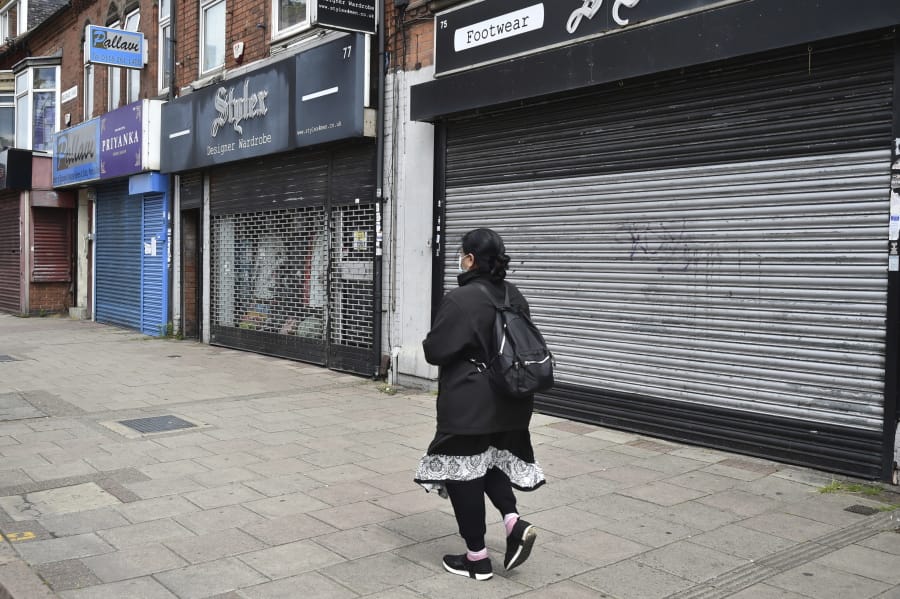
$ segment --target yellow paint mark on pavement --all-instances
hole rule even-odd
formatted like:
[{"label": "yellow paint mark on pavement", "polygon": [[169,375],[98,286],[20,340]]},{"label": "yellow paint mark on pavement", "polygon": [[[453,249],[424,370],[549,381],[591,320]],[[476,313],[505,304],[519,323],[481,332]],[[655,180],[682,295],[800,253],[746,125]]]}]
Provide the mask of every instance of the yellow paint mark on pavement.
[{"label": "yellow paint mark on pavement", "polygon": [[27,541],[35,539],[36,537],[35,533],[28,531],[16,533],[9,533],[5,534],[6,539],[11,542],[16,542]]}]

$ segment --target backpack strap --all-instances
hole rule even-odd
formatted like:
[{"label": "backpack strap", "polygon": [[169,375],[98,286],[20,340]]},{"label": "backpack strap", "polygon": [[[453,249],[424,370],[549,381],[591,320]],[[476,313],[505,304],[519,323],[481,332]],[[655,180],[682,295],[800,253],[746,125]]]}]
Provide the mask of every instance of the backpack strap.
[{"label": "backpack strap", "polygon": [[[474,282],[472,283],[483,292],[497,311],[502,311],[510,309],[509,298],[509,290],[508,285],[504,283],[505,296],[503,305],[499,304],[485,285]],[[472,357],[467,360],[474,365],[479,373],[487,371],[495,359],[492,349],[487,349],[487,354],[490,360],[486,363],[480,362]]]},{"label": "backpack strap", "polygon": [[509,296],[509,285],[504,282],[504,302],[502,305],[498,303],[488,289],[487,286],[475,283],[478,288],[486,295],[495,308],[499,310],[511,308]]}]

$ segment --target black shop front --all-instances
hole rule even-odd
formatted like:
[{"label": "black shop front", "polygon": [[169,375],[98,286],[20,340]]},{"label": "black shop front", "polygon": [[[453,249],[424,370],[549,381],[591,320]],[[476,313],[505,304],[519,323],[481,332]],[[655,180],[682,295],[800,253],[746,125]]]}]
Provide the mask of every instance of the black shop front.
[{"label": "black shop front", "polygon": [[900,42],[900,3],[823,0],[652,1],[518,1],[467,3],[435,15],[435,79],[411,88],[411,118],[436,124],[435,300],[454,283],[455,248],[440,245],[475,226],[490,226],[502,233],[513,261],[510,278],[522,287],[558,361],[557,387],[537,401],[543,411],[589,422],[872,478],[890,479],[895,470],[898,387],[898,225],[900,221]]},{"label": "black shop front", "polygon": [[204,338],[213,344],[291,358],[350,372],[370,373],[373,359],[374,266],[379,205],[375,201],[375,143],[367,129],[369,37],[351,33],[210,86],[168,103],[163,110],[163,171],[178,173],[177,193],[182,233],[182,303],[186,324],[193,313]]}]

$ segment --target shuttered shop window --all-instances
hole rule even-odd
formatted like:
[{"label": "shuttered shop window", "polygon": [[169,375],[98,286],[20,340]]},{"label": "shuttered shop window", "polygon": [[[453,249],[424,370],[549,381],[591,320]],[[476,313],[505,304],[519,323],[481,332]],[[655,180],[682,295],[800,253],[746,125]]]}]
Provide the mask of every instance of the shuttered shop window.
[{"label": "shuttered shop window", "polygon": [[71,215],[69,210],[54,208],[33,208],[33,231],[34,249],[32,274],[31,278],[32,282],[67,282],[71,280]]}]

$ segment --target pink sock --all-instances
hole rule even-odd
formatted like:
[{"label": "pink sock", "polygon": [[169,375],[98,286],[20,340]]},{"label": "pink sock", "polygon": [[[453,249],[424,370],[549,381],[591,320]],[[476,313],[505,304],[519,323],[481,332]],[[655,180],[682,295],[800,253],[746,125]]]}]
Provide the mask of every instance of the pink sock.
[{"label": "pink sock", "polygon": [[471,562],[479,561],[488,557],[488,552],[486,547],[481,550],[476,552],[468,550],[466,555],[467,559]]},{"label": "pink sock", "polygon": [[507,536],[510,535],[515,525],[519,518],[519,515],[515,513],[507,514],[503,518]]}]

